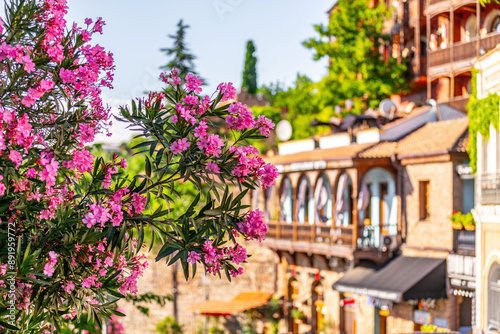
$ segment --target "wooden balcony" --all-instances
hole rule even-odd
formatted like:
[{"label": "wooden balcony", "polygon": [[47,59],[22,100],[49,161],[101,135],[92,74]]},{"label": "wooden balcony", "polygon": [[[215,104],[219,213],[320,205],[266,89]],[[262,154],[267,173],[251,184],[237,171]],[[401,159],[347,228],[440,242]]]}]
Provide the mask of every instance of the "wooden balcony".
[{"label": "wooden balcony", "polygon": [[480,55],[480,49],[486,53],[500,43],[500,33],[491,33],[487,35],[479,38],[479,45],[476,37],[470,41],[454,43],[454,44],[446,48],[439,49],[429,52],[429,71],[428,75],[433,75],[440,72],[447,72],[443,74],[450,74],[456,71],[463,70],[472,66],[471,60]]},{"label": "wooden balcony", "polygon": [[303,224],[296,222],[289,223],[283,222],[272,221],[268,223],[268,232],[263,244],[278,251],[301,252],[311,254],[316,254],[340,257],[351,259],[370,259],[376,262],[382,261],[386,259],[387,252],[383,252],[376,248],[374,242],[370,238],[371,233],[365,233],[366,227],[360,226],[356,232],[353,225],[345,226],[331,226],[312,224]]},{"label": "wooden balcony", "polygon": [[355,244],[353,238],[353,226],[331,226],[311,224],[302,224],[297,222],[293,222],[289,224],[284,222],[278,222],[274,221],[268,223],[268,232],[266,238],[271,239],[299,242],[316,243],[330,245],[340,245],[348,247],[353,247]]},{"label": "wooden balcony", "polygon": [[455,253],[461,253],[475,255],[475,230],[470,230],[472,231],[461,229],[463,230],[459,230],[453,229],[453,249]]}]

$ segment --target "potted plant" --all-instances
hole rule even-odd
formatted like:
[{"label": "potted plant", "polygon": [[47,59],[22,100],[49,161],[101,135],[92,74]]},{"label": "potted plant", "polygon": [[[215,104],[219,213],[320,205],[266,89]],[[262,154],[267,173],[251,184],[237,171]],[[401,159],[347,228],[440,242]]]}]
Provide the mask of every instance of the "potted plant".
[{"label": "potted plant", "polygon": [[467,213],[468,214],[463,215],[463,219],[462,221],[463,227],[467,230],[471,231],[475,230],[475,222],[471,212]]},{"label": "potted plant", "polygon": [[453,213],[450,218],[450,219],[452,223],[452,228],[455,229],[459,230],[463,229],[463,225],[462,223],[463,217],[462,219],[463,215],[461,212],[453,211]]},{"label": "potted plant", "polygon": [[298,322],[303,322],[305,319],[306,318],[304,312],[298,309],[295,309],[295,308],[291,310],[291,314],[292,318],[296,320]]}]

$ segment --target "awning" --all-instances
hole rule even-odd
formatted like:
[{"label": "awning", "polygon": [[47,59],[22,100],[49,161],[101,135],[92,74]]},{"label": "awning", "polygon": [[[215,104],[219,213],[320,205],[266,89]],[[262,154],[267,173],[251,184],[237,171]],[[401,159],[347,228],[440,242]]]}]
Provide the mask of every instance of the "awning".
[{"label": "awning", "polygon": [[255,292],[243,292],[237,295],[233,300],[229,301],[208,300],[208,301],[195,304],[191,306],[191,310],[205,315],[218,316],[228,316],[246,311],[266,304],[271,297],[272,293],[257,291]]},{"label": "awning", "polygon": [[349,271],[339,280],[333,284],[333,289],[342,292],[348,292],[361,295],[366,295],[382,299],[398,302],[406,300],[431,298],[432,299],[439,299],[446,296],[446,260],[442,259],[415,257],[408,257],[400,256],[390,262],[378,270],[364,267],[357,267]]}]

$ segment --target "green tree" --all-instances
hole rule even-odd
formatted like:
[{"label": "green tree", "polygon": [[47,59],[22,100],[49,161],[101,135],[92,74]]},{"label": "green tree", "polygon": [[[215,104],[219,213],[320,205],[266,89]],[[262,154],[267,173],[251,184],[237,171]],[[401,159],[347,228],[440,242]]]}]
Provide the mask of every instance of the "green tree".
[{"label": "green tree", "polygon": [[328,132],[330,128],[324,127],[311,127],[310,124],[315,118],[322,121],[327,122],[332,115],[333,108],[320,108],[320,95],[316,84],[311,79],[304,75],[297,74],[297,78],[291,87],[284,89],[279,83],[268,86],[263,86],[260,91],[270,103],[272,107],[280,109],[285,118],[291,123],[293,130],[291,139],[301,139]]},{"label": "green tree", "polygon": [[314,51],[314,59],[318,60],[324,57],[329,57],[330,61],[328,74],[318,83],[317,87],[321,97],[319,106],[321,109],[339,104],[348,99],[352,99],[355,104],[353,112],[360,112],[366,107],[377,107],[380,101],[389,95],[406,90],[406,66],[394,58],[385,59],[380,50],[389,39],[388,35],[383,33],[383,25],[390,15],[390,11],[386,9],[385,4],[381,3],[373,8],[368,7],[365,0],[339,0],[330,17],[328,26],[316,24],[315,29],[320,36],[306,40],[302,45]]},{"label": "green tree", "polygon": [[168,48],[161,48],[160,51],[165,53],[169,57],[171,58],[169,62],[165,65],[161,66],[160,69],[164,71],[168,71],[175,67],[179,70],[179,78],[180,76],[183,80],[187,74],[190,73],[196,74],[194,61],[196,58],[190,51],[187,46],[185,39],[186,31],[190,26],[183,24],[182,18],[177,25],[178,28],[175,35],[168,35],[173,41],[172,47]]},{"label": "green tree", "polygon": [[257,78],[256,67],[257,59],[254,53],[256,51],[252,40],[247,41],[247,46],[243,76],[242,88],[247,88],[249,94],[255,95],[257,91]]}]

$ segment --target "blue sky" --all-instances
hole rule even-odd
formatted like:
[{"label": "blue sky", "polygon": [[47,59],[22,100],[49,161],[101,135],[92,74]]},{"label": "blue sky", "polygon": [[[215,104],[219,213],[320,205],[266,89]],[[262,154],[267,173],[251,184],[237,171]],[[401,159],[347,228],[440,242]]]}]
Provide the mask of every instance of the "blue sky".
[{"label": "blue sky", "polygon": [[[101,17],[105,20],[104,35],[93,38],[95,42],[114,53],[116,67],[114,85],[114,90],[104,92],[105,101],[113,107],[125,103],[147,91],[160,89],[161,85],[157,78],[160,72],[158,68],[169,60],[158,49],[171,46],[171,40],[166,35],[175,33],[177,21],[182,18],[190,27],[187,31],[187,42],[192,53],[197,56],[195,69],[209,82],[203,92],[211,94],[219,82],[232,82],[240,89],[247,40],[252,39],[256,46],[258,85],[279,81],[289,86],[294,80],[298,72],[309,76],[316,81],[326,73],[327,59],[317,62],[313,61],[311,51],[302,47],[301,41],[316,35],[313,29],[314,24],[327,22],[327,10],[334,4],[333,0],[187,0],[183,1],[161,0],[68,0],[69,11],[68,18],[69,23],[76,22],[81,26],[86,17],[94,18]],[[122,131],[122,127],[112,127],[114,135],[105,141],[112,143],[118,143],[126,139],[128,134]]]}]

